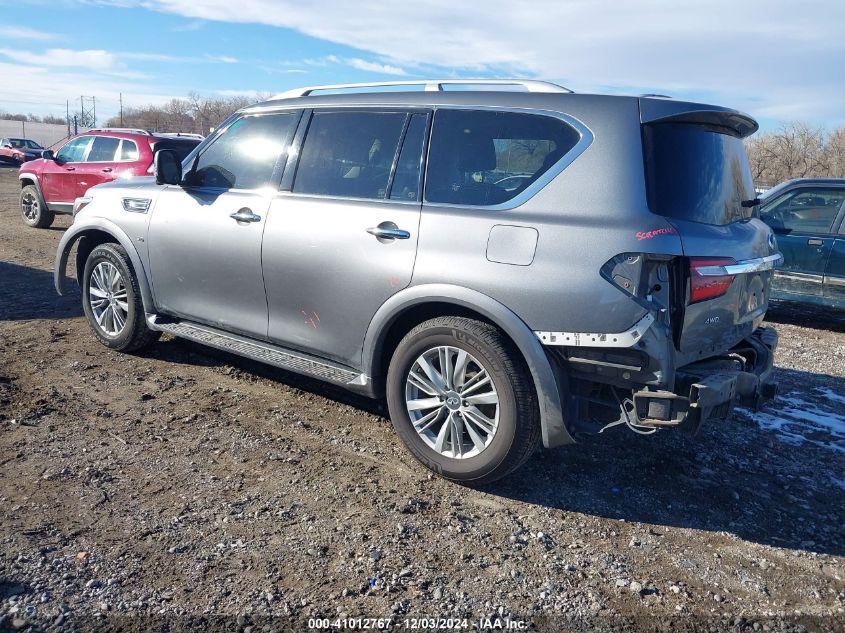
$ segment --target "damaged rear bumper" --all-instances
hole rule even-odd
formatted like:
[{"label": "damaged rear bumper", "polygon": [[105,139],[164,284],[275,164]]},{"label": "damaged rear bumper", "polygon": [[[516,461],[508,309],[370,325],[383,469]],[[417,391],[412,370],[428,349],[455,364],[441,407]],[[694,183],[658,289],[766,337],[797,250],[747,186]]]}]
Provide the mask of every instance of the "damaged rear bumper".
[{"label": "damaged rear bumper", "polygon": [[772,378],[774,353],[777,346],[778,338],[775,329],[761,327],[724,355],[682,367],[677,370],[674,389],[670,391],[641,390],[633,394],[634,411],[639,425],[654,427],[678,426],[695,433],[703,422],[710,420],[723,420],[729,417],[735,404],[758,410],[777,394],[777,387]]}]

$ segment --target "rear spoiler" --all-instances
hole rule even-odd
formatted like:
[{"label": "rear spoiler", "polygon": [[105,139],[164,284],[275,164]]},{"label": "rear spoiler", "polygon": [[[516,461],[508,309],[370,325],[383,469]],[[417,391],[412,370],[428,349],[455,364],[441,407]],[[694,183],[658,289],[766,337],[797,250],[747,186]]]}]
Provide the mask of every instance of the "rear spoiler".
[{"label": "rear spoiler", "polygon": [[698,104],[651,98],[640,98],[640,105],[641,123],[646,124],[671,123],[698,125],[706,127],[741,138],[749,136],[759,129],[759,125],[753,118],[746,114],[735,110],[702,104]]}]

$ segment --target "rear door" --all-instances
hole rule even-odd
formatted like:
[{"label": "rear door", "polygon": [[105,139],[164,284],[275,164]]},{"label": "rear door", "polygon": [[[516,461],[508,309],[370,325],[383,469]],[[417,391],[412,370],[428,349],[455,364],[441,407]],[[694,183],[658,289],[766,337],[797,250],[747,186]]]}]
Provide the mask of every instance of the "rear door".
[{"label": "rear door", "polygon": [[799,187],[785,192],[765,204],[761,211],[761,217],[775,232],[780,249],[784,256],[784,263],[774,276],[772,289],[785,295],[823,296],[824,277],[834,240],[832,229],[845,197],[845,187]]},{"label": "rear door", "polygon": [[77,180],[68,183],[68,191],[73,200],[84,195],[87,190],[93,186],[115,179],[114,171],[117,165],[121,140],[117,138],[108,136],[94,136],[89,150],[85,158],[84,164],[78,166],[76,172]]},{"label": "rear door", "polygon": [[[753,183],[741,136],[730,119],[709,119],[706,124],[688,123],[677,117],[669,121],[644,125],[643,134],[650,210],[666,217],[678,231],[686,258],[684,288],[677,288],[678,300],[683,296],[682,323],[675,323],[676,340],[685,362],[723,353],[753,331],[762,321],[767,305],[772,264],[779,258],[770,229],[756,216],[751,202],[755,197]],[[743,126],[742,130],[754,130],[756,126]]]},{"label": "rear door", "polygon": [[272,201],[264,237],[263,266],[270,315],[269,336],[274,341],[357,367],[366,330],[376,311],[390,296],[409,285],[415,260],[421,204],[421,163],[430,115],[425,111],[352,109],[340,111],[315,111],[311,116],[295,173],[286,171],[281,193]]}]

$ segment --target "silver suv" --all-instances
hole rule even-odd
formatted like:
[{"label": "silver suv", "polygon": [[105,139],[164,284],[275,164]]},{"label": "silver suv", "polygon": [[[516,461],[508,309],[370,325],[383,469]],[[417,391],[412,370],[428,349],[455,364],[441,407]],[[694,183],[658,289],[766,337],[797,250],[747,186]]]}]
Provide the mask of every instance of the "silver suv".
[{"label": "silver suv", "polygon": [[60,242],[55,269],[56,288],[62,293],[67,261],[74,245],[84,311],[98,340],[116,351],[139,351],[165,332],[385,399],[396,431],[419,462],[445,477],[474,485],[495,480],[518,468],[538,447],[571,444],[576,436],[621,424],[640,434],[671,426],[695,431],[704,420],[726,420],[735,401],[758,407],[776,388],[770,380],[776,333],[760,327],[768,304],[771,269],[781,261],[771,230],[757,218],[755,193],[741,139],[757,130],[756,121],[735,110],[656,97],[579,95],[552,84],[527,81],[428,81],[420,91],[401,84],[304,87],[234,114],[182,162],[165,149],[156,154],[155,177],[102,184],[76,201],[74,223]]}]

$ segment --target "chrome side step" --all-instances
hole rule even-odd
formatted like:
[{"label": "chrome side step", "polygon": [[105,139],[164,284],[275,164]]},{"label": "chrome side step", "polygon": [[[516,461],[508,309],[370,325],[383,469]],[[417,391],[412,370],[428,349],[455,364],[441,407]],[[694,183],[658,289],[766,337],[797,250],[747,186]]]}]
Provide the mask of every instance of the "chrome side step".
[{"label": "chrome side step", "polygon": [[295,352],[266,343],[255,341],[239,335],[221,331],[211,327],[183,321],[175,322],[159,322],[157,316],[147,314],[147,323],[151,329],[167,332],[179,337],[232,353],[289,371],[346,386],[357,391],[365,391],[370,382],[369,377],[348,368],[322,360],[301,352]]}]

